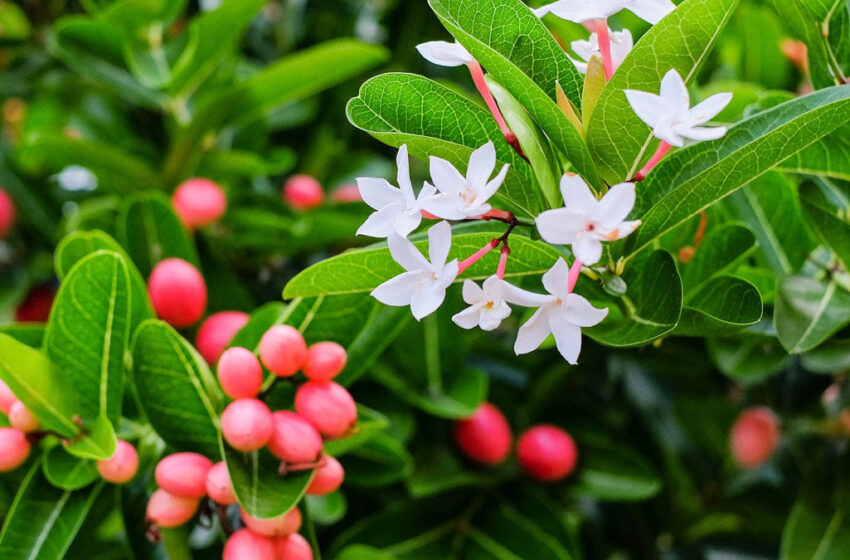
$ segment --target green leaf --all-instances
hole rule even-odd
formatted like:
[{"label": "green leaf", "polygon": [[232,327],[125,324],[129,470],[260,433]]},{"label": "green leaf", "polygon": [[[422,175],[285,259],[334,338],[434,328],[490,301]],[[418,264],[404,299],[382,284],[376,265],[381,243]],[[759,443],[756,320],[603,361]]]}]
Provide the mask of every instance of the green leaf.
[{"label": "green leaf", "polygon": [[832,334],[850,322],[850,294],[833,281],[824,282],[804,276],[790,276],[780,282],[778,296],[775,306],[774,321],[779,339],[785,349],[790,353],[800,353],[812,349],[828,338]]},{"label": "green leaf", "polygon": [[346,475],[346,484],[367,488],[375,488],[391,484],[409,476],[413,469],[413,459],[403,445],[387,433],[378,432],[363,445],[351,451],[341,459]]},{"label": "green leaf", "polygon": [[850,509],[843,503],[834,504],[827,492],[812,490],[804,491],[794,506],[783,531],[780,554],[780,560],[838,560],[844,557],[850,546]]},{"label": "green leaf", "polygon": [[845,339],[841,340],[832,339],[828,341],[816,348],[806,353],[802,357],[802,363],[806,370],[827,375],[832,375],[837,371],[842,371],[850,369],[850,340]]},{"label": "green leaf", "polygon": [[569,493],[578,496],[586,496],[605,501],[641,501],[654,497],[661,489],[661,481],[653,466],[642,456],[620,443],[586,442],[582,441],[580,448],[580,464],[574,484],[570,486]]},{"label": "green leaf", "polygon": [[0,333],[7,335],[16,340],[23,343],[32,348],[39,349],[42,347],[44,338],[45,328],[43,324],[21,323],[17,323],[0,327]]},{"label": "green leaf", "polygon": [[65,490],[77,490],[89,485],[100,477],[95,465],[94,461],[80,458],[67,453],[61,446],[56,446],[44,455],[43,466],[44,475],[52,485]]},{"label": "green leaf", "polygon": [[0,4],[0,39],[7,41],[23,40],[28,38],[32,31],[30,23],[25,13],[15,4],[3,0]]},{"label": "green leaf", "polygon": [[324,445],[324,452],[334,457],[339,457],[361,446],[377,433],[385,431],[389,423],[388,418],[376,411],[358,404],[358,419],[355,432],[343,438],[326,441]]},{"label": "green leaf", "polygon": [[846,126],[820,140],[779,164],[777,169],[792,173],[821,176],[844,180],[850,180],[850,128]]},{"label": "green leaf", "polygon": [[476,524],[476,528],[470,531],[470,547],[468,556],[469,560],[510,559],[521,560],[525,558],[532,558],[542,560],[569,560],[573,558],[568,551],[558,540],[545,532],[533,522],[512,508],[501,507],[487,513],[482,521]]},{"label": "green leaf", "polygon": [[684,266],[682,281],[685,294],[685,302],[708,284],[714,279],[735,270],[738,264],[749,256],[756,248],[755,236],[749,228],[735,223],[728,223],[710,231],[699,247],[690,263]]},{"label": "green leaf", "polygon": [[730,276],[718,276],[703,287],[688,295],[679,323],[674,331],[675,335],[700,337],[730,333],[740,330],[756,323],[762,318],[763,308],[762,300],[758,289],[746,280]]},{"label": "green leaf", "polygon": [[825,193],[815,183],[806,183],[800,187],[800,195],[803,211],[811,228],[817,233],[821,240],[825,244],[833,251],[845,270],[850,270],[850,224],[845,217],[841,216],[842,211],[829,201]]}]

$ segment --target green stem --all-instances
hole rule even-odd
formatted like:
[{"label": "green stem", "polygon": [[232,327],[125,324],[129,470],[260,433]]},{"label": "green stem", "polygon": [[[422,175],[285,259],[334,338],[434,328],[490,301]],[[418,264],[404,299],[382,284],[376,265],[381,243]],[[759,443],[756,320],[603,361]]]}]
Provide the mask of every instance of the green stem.
[{"label": "green stem", "polygon": [[440,363],[439,334],[437,320],[436,316],[432,315],[424,320],[425,338],[425,358],[429,392],[432,394],[438,394],[442,393],[442,380]]},{"label": "green stem", "polygon": [[303,517],[303,525],[306,530],[306,536],[311,545],[313,553],[314,560],[321,560],[321,553],[318,542],[315,526],[309,507],[307,500],[304,500],[301,505],[301,509]]},{"label": "green stem", "polygon": [[165,549],[168,560],[192,560],[192,555],[189,546],[187,530],[184,528],[175,528],[173,529],[161,529],[162,543]]}]

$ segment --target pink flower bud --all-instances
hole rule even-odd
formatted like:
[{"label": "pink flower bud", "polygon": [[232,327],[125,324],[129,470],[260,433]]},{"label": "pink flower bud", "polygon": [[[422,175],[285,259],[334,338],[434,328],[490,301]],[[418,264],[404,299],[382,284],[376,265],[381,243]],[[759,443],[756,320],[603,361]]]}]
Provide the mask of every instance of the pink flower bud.
[{"label": "pink flower bud", "polygon": [[299,387],[296,393],[295,402],[295,407],[298,413],[312,424],[322,434],[331,438],[338,438],[344,436],[355,424],[357,420],[357,411],[355,402],[347,390],[337,383],[330,381],[323,382],[315,381],[308,381]]},{"label": "pink flower bud", "polygon": [[344,469],[337,459],[326,454],[322,459],[320,465],[315,471],[314,477],[306,492],[310,495],[324,495],[335,491],[342,485],[344,478]]},{"label": "pink flower bud", "polygon": [[276,375],[284,377],[292,376],[299,371],[304,364],[307,356],[307,348],[305,340],[298,330],[288,325],[279,325],[271,328],[262,337],[259,348],[259,354],[263,364]]},{"label": "pink flower bud", "polygon": [[256,534],[268,537],[283,537],[295,533],[300,529],[302,522],[302,515],[297,507],[286,513],[274,518],[268,519],[259,519],[251,516],[243,510],[241,511],[242,518],[248,528]]},{"label": "pink flower bud", "polygon": [[278,411],[273,414],[274,429],[272,437],[268,444],[269,450],[277,457],[286,463],[293,464],[310,463],[315,461],[320,457],[323,446],[322,437],[313,425],[297,413],[289,411]]},{"label": "pink flower bud", "polygon": [[148,520],[163,528],[173,528],[184,524],[192,518],[197,510],[199,505],[199,499],[190,497],[181,497],[171,494],[165,490],[160,488],[154,492],[147,504],[146,516]]},{"label": "pink flower bud", "polygon": [[209,470],[206,481],[206,489],[207,493],[212,500],[221,505],[229,505],[235,503],[237,500],[226,463],[222,461],[217,463]]},{"label": "pink flower bud", "polygon": [[313,177],[306,175],[295,175],[286,182],[283,189],[283,195],[284,201],[296,210],[307,210],[321,205],[324,199],[324,193],[320,183]]},{"label": "pink flower bud", "polygon": [[256,397],[261,389],[263,381],[263,370],[257,357],[250,351],[244,348],[233,347],[225,351],[219,360],[217,371],[219,381],[225,393],[233,399],[242,399]]},{"label": "pink flower bud", "polygon": [[159,263],[152,272],[148,282],[148,289],[154,309],[159,317],[176,328],[184,328],[190,326],[196,322],[203,316],[207,302],[207,291],[204,278],[194,266],[183,260],[175,258],[170,258]]},{"label": "pink flower bud", "polygon": [[197,453],[189,452],[182,452],[167,456],[160,461],[155,470],[155,478],[158,485],[163,489],[174,496],[190,498],[200,498],[206,495],[206,478],[213,465],[209,459]]},{"label": "pink flower bud", "polygon": [[286,537],[276,539],[275,544],[278,557],[283,560],[313,560],[314,556],[310,545],[306,539],[298,533],[295,533]]},{"label": "pink flower bud", "polygon": [[4,238],[10,233],[14,226],[16,217],[16,212],[14,202],[4,189],[0,189],[0,239]]},{"label": "pink flower bud", "polygon": [[201,178],[194,178],[186,181],[177,187],[172,198],[172,203],[175,211],[183,223],[189,228],[193,229],[206,226],[220,219],[226,211],[227,205],[227,200],[224,192],[219,185],[207,179]]},{"label": "pink flower bud", "polygon": [[16,401],[10,408],[8,415],[11,426],[26,433],[35,432],[40,426],[40,422],[36,416],[30,412],[21,401]]},{"label": "pink flower bud", "polygon": [[196,336],[195,345],[201,355],[209,365],[213,365],[240,329],[246,325],[249,319],[249,315],[245,313],[236,311],[224,311],[212,315],[205,320],[200,327]]},{"label": "pink flower bud", "polygon": [[771,409],[763,406],[746,410],[740,414],[731,431],[730,442],[732,453],[735,459],[742,467],[753,468],[763,463],[773,454],[778,444],[781,433],[778,419]]},{"label": "pink flower bud", "polygon": [[456,422],[455,427],[455,436],[460,449],[469,457],[482,463],[491,464],[497,464],[503,462],[510,451],[512,439],[511,429],[506,419],[499,409],[490,403],[484,403],[478,409],[473,416]]},{"label": "pink flower bud", "polygon": [[0,427],[0,472],[7,472],[15,469],[24,463],[28,457],[31,449],[31,445],[23,432],[14,428]]},{"label": "pink flower bud", "polygon": [[116,450],[111,458],[97,461],[96,466],[98,471],[103,479],[114,484],[125,484],[134,478],[137,472],[139,464],[139,457],[137,451],[132,445],[125,441],[119,440],[117,443]]},{"label": "pink flower bud", "polygon": [[541,425],[529,429],[520,437],[517,448],[518,459],[522,467],[530,476],[543,481],[556,481],[564,478],[572,472],[577,462],[578,455],[576,446],[572,438],[564,431],[554,426],[548,425]]},{"label": "pink flower bud", "polygon": [[0,379],[0,409],[3,413],[8,415],[12,405],[18,400],[14,394],[8,386]]},{"label": "pink flower bud", "polygon": [[257,534],[248,529],[242,529],[232,534],[228,539],[225,545],[223,553],[223,560],[289,560],[283,557],[279,557],[276,553],[274,540]]},{"label": "pink flower bud", "polygon": [[315,381],[328,381],[334,378],[344,369],[347,359],[347,352],[342,346],[334,342],[327,341],[314,344],[309,347],[305,365],[303,369],[305,376],[309,379]]},{"label": "pink flower bud", "polygon": [[331,195],[331,201],[338,203],[362,202],[363,199],[358,187],[356,184],[347,184],[342,186],[341,186],[334,190]]},{"label": "pink flower bud", "polygon": [[227,406],[221,418],[222,433],[226,441],[235,449],[242,451],[253,451],[264,447],[271,439],[274,425],[271,412],[266,404],[256,399],[241,399],[233,402]]}]

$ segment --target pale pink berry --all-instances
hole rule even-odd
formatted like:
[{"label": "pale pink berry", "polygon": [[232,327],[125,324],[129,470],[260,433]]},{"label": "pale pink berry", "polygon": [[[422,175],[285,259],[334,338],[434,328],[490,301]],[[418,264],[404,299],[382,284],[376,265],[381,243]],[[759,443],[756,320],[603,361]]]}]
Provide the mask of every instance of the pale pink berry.
[{"label": "pale pink berry", "polygon": [[4,189],[0,189],[0,239],[4,238],[10,233],[14,226],[16,218],[16,211],[14,202]]},{"label": "pale pink berry", "polygon": [[347,352],[342,346],[334,342],[327,341],[314,344],[309,347],[306,362],[303,369],[305,376],[309,379],[315,381],[328,381],[334,378],[344,369],[347,359]]},{"label": "pale pink berry", "polygon": [[36,286],[32,288],[22,302],[18,306],[15,311],[15,320],[18,322],[43,323],[47,321],[56,295],[56,289],[53,284],[48,283]]},{"label": "pale pink berry", "polygon": [[338,438],[345,435],[355,426],[357,419],[357,411],[355,401],[346,389],[332,381],[308,381],[299,387],[296,393],[295,402],[295,408],[299,414],[310,422],[322,434],[330,438]]},{"label": "pale pink berry", "polygon": [[186,181],[177,187],[172,198],[172,203],[175,211],[183,223],[188,227],[192,229],[209,225],[222,217],[227,207],[227,198],[222,188],[216,183],[204,178],[194,178]]},{"label": "pale pink berry", "polygon": [[321,460],[319,467],[315,471],[314,476],[306,492],[311,495],[324,495],[335,491],[342,485],[344,478],[344,469],[337,459],[326,454]]},{"label": "pale pink berry", "polygon": [[195,345],[201,355],[209,365],[214,365],[233,338],[247,323],[249,319],[249,315],[245,313],[236,311],[225,311],[210,315],[201,325],[196,336]]},{"label": "pale pink berry", "polygon": [[266,404],[256,399],[241,399],[233,402],[227,406],[221,418],[221,426],[224,439],[235,449],[242,451],[255,451],[265,446],[272,437],[273,427],[272,413]]},{"label": "pale pink berry", "polygon": [[272,539],[259,535],[248,529],[242,529],[232,534],[228,539],[225,545],[223,553],[223,560],[288,560],[288,559],[277,555],[274,541]]},{"label": "pale pink berry", "polygon": [[125,484],[134,478],[137,472],[139,464],[139,457],[135,447],[125,441],[119,440],[117,443],[116,450],[111,458],[97,461],[96,466],[98,471],[103,479],[114,484]]},{"label": "pale pink berry", "polygon": [[291,376],[298,372],[304,364],[307,356],[307,346],[302,334],[296,329],[287,325],[279,325],[271,328],[262,337],[259,348],[259,354],[263,364],[274,374],[283,377]]},{"label": "pale pink berry", "polygon": [[40,422],[36,416],[20,401],[16,401],[10,408],[8,416],[11,426],[26,433],[35,432],[40,426]]},{"label": "pale pink berry", "polygon": [[18,400],[14,394],[8,386],[0,379],[0,409],[3,413],[8,415],[12,405]]},{"label": "pale pink berry", "polygon": [[5,472],[13,470],[23,464],[27,459],[31,449],[31,445],[23,432],[14,428],[0,427],[0,472]]},{"label": "pale pink berry", "polygon": [[320,457],[323,446],[323,441],[321,435],[311,423],[297,413],[289,411],[278,411],[273,414],[274,429],[272,437],[268,444],[269,449],[273,454],[284,462],[290,464],[314,463]]},{"label": "pale pink berry", "polygon": [[275,540],[275,546],[279,560],[313,560],[314,556],[309,543],[304,537],[297,533],[285,537],[279,538]]},{"label": "pale pink berry", "polygon": [[286,182],[283,189],[283,195],[284,201],[296,210],[307,210],[321,205],[324,199],[324,193],[320,183],[313,177],[306,175],[295,175]]},{"label": "pale pink berry", "polygon": [[200,501],[198,498],[176,496],[161,488],[154,492],[147,504],[146,518],[157,525],[164,528],[173,528],[187,523],[194,515],[198,508]]},{"label": "pale pink berry", "polygon": [[771,409],[764,407],[758,407],[743,411],[736,421],[731,431],[730,444],[733,456],[740,465],[746,468],[753,468],[765,462],[773,453],[778,445],[781,433],[778,419]]},{"label": "pale pink berry", "polygon": [[207,493],[212,500],[221,505],[229,505],[235,503],[237,500],[235,493],[226,463],[222,461],[217,463],[209,470],[206,481],[206,487]]},{"label": "pale pink berry", "polygon": [[483,403],[472,417],[457,421],[455,425],[455,437],[459,447],[469,457],[482,463],[491,464],[498,464],[505,460],[510,451],[512,439],[511,429],[506,419],[499,409],[490,403]]},{"label": "pale pink berry", "polygon": [[160,461],[155,470],[155,478],[158,485],[169,493],[179,497],[194,498],[200,498],[206,495],[206,478],[213,465],[209,459],[197,453],[189,452],[181,452],[167,456]]},{"label": "pale pink berry", "polygon": [[550,425],[539,425],[528,430],[520,437],[517,448],[517,454],[520,465],[532,477],[542,481],[556,481],[564,478],[570,474],[576,466],[578,455],[577,448],[571,436],[561,429]]},{"label": "pale pink berry", "polygon": [[337,203],[362,202],[363,199],[358,187],[356,184],[346,184],[335,189],[331,194],[331,200]]},{"label": "pale pink berry", "polygon": [[251,516],[242,510],[241,515],[243,520],[248,528],[255,533],[267,537],[283,537],[295,533],[300,529],[302,522],[302,515],[297,507],[286,513],[274,518],[268,519],[260,519]]},{"label": "pale pink berry", "polygon": [[257,357],[250,351],[244,348],[234,347],[225,351],[219,360],[217,371],[219,381],[225,393],[233,399],[244,399],[256,397],[261,389],[263,381],[263,370]]},{"label": "pale pink berry", "polygon": [[203,316],[207,302],[207,291],[204,279],[198,270],[191,264],[181,259],[171,258],[162,261],[154,269],[148,281],[148,289],[154,309],[159,317],[176,328],[184,328],[193,325]]}]

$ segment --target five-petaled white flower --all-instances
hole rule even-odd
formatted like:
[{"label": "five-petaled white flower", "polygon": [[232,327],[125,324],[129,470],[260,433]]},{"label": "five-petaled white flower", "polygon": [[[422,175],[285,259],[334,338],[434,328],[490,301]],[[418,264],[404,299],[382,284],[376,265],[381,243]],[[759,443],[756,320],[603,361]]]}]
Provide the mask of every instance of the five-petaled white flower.
[{"label": "five-petaled white flower", "polygon": [[660,87],[660,95],[636,90],[625,90],[625,94],[632,108],[640,119],[653,129],[653,135],[673,146],[682,147],[685,139],[700,141],[717,139],[726,134],[726,127],[700,127],[721,112],[732,99],[732,93],[722,93],[714,95],[691,108],[689,92],[683,80],[675,69],[671,69],[663,78]]},{"label": "five-petaled white flower", "polygon": [[410,305],[413,316],[419,320],[435,311],[442,303],[445,297],[447,287],[452,283],[458,274],[458,263],[456,259],[446,263],[451,244],[451,228],[448,222],[442,221],[430,228],[428,232],[430,263],[408,239],[397,235],[391,235],[388,239],[389,250],[394,260],[404,268],[405,272],[383,283],[372,291],[372,296],[384,304],[400,307]]},{"label": "five-petaled white flower", "polygon": [[565,261],[560,257],[553,267],[543,275],[543,285],[549,295],[536,294],[515,288],[512,291],[512,302],[530,307],[539,307],[528,321],[520,327],[514,348],[517,355],[528,353],[538,348],[551,333],[554,337],[558,351],[572,365],[576,364],[580,353],[582,341],[581,328],[594,326],[602,321],[608,314],[608,309],[599,309],[594,307],[582,296],[569,292],[568,283],[569,269]]},{"label": "five-petaled white flower", "polygon": [[[620,31],[609,31],[611,46],[611,55],[614,68],[618,67],[629,53],[633,47],[633,38],[631,32],[627,29]],[[595,55],[600,55],[598,37],[596,33],[592,33],[588,40],[578,40],[571,42],[571,48],[583,61],[577,60],[573,60],[573,62],[581,73],[585,73],[587,69],[587,62]]]},{"label": "five-petaled white flower", "polygon": [[451,317],[456,324],[465,329],[471,329],[477,326],[486,331],[492,331],[499,327],[502,321],[511,314],[511,309],[507,303],[508,293],[513,286],[494,275],[486,279],[481,286],[470,280],[465,280],[463,286],[462,293],[464,301],[471,306]]},{"label": "five-petaled white flower", "polygon": [[488,200],[493,196],[505,179],[509,166],[505,164],[495,178],[488,181],[496,166],[496,154],[493,142],[489,142],[471,154],[465,178],[449,161],[436,157],[430,157],[431,177],[439,193],[422,202],[423,209],[441,219],[456,220],[480,216],[491,210]]},{"label": "five-petaled white flower", "polygon": [[605,19],[624,9],[628,9],[642,19],[652,24],[656,23],[665,16],[674,10],[676,6],[669,0],[560,0],[533,11],[541,18],[549,12],[559,17],[577,23],[581,23],[592,20]]},{"label": "five-petaled white flower", "polygon": [[541,237],[549,243],[571,245],[574,256],[584,264],[591,265],[599,261],[602,253],[602,241],[610,241],[620,239],[630,234],[640,225],[640,221],[624,221],[633,208],[635,201],[635,188],[633,183],[624,183],[613,186],[599,201],[582,178],[577,175],[568,173],[564,175],[561,181],[561,191],[565,204],[564,208],[545,211],[536,218],[536,225]]},{"label": "five-petaled white flower", "polygon": [[449,67],[457,67],[475,62],[474,58],[463,46],[456,42],[436,41],[430,41],[416,46],[416,48],[423,57],[430,62],[437,65]]},{"label": "five-petaled white flower", "polygon": [[395,234],[405,237],[418,227],[421,222],[421,202],[436,193],[434,187],[426,184],[421,191],[418,200],[414,192],[410,178],[407,146],[402,144],[397,156],[398,176],[399,188],[394,187],[387,180],[375,178],[357,178],[357,185],[363,199],[368,205],[376,210],[358,229],[357,234],[380,238],[384,238]]}]

